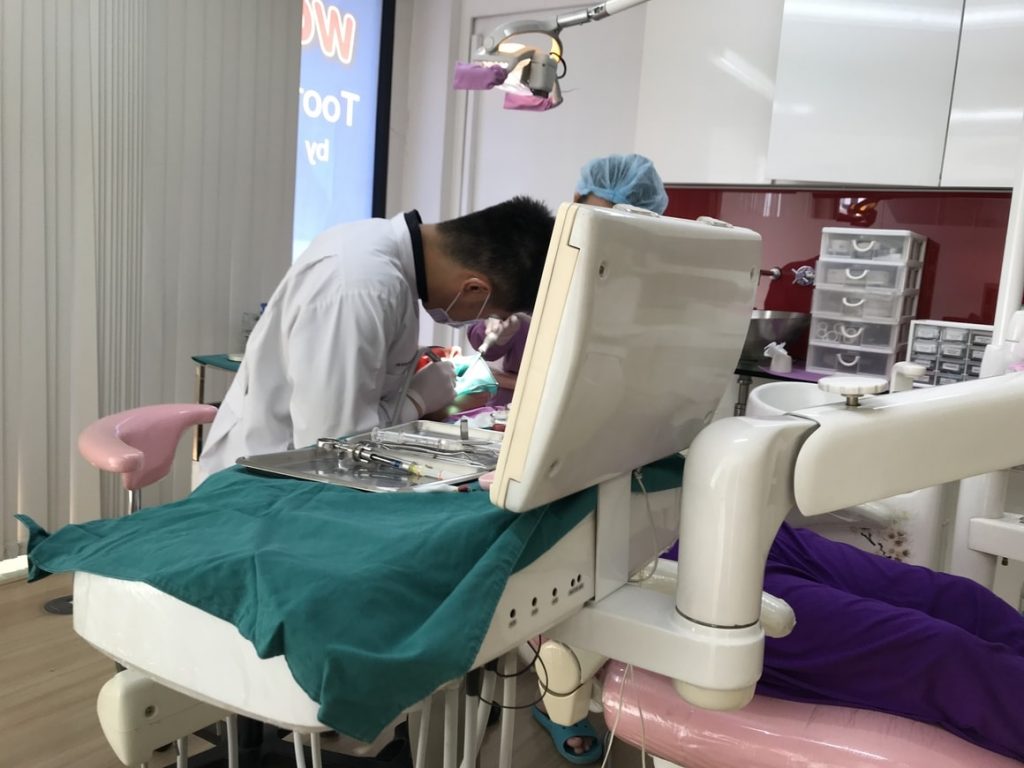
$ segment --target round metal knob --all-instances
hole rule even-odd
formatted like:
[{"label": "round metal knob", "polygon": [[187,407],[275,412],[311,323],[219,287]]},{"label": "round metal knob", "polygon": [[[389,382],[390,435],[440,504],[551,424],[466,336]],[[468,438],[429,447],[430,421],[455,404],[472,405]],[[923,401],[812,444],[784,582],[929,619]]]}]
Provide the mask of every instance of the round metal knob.
[{"label": "round metal knob", "polygon": [[889,385],[888,380],[882,377],[869,376],[836,375],[822,378],[818,382],[818,387],[826,392],[842,395],[846,398],[846,404],[851,407],[858,407],[860,398],[865,395],[875,394],[885,391]]},{"label": "round metal knob", "polygon": [[807,265],[791,270],[794,274],[793,283],[800,286],[812,286],[815,282],[815,271],[813,267]]}]

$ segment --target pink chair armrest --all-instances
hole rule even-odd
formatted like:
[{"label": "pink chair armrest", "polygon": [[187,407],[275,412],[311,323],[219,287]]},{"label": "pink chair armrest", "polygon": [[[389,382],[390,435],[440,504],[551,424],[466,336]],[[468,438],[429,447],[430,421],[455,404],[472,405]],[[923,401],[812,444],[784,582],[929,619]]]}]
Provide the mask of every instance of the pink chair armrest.
[{"label": "pink chair armrest", "polygon": [[169,472],[177,445],[183,432],[194,425],[211,422],[217,413],[216,407],[204,404],[161,404],[141,407],[106,416],[90,425],[79,434],[78,446],[82,456],[94,466],[102,470],[121,474],[124,487],[129,490],[137,490],[162,478]]}]

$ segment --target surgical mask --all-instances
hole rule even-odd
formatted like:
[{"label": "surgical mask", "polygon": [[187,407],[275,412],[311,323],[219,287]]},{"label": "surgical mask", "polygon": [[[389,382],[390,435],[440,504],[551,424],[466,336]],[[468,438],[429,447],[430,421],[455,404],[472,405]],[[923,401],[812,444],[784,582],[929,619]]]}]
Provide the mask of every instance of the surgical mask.
[{"label": "surgical mask", "polygon": [[479,320],[490,297],[490,292],[481,306],[480,310],[475,318],[461,321],[453,320],[448,314],[451,308],[456,304],[463,294],[462,289],[445,309],[436,308],[426,310],[428,314],[435,322],[453,327],[460,328],[470,325]]}]

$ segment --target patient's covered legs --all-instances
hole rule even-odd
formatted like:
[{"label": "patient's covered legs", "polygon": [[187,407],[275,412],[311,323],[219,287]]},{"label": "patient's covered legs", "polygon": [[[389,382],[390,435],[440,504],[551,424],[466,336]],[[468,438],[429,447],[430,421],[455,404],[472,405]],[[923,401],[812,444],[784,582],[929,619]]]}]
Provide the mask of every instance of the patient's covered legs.
[{"label": "patient's covered legs", "polygon": [[1024,687],[1024,617],[975,582],[890,560],[824,538],[808,530],[795,530],[783,524],[772,547],[766,569],[765,590],[787,601],[796,613],[797,625],[789,637],[766,640],[764,671],[757,692],[793,700],[846,705],[880,710],[940,725],[975,743],[1024,760],[1024,722],[1018,702]]}]

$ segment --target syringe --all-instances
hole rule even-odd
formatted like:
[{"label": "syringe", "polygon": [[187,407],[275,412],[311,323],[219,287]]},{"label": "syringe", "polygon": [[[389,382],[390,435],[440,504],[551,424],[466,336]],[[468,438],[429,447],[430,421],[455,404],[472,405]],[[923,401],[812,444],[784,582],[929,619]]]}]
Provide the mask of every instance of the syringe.
[{"label": "syringe", "polygon": [[341,449],[349,453],[354,460],[364,463],[375,463],[403,471],[411,475],[441,480],[449,479],[455,474],[445,472],[436,467],[426,464],[409,461],[377,452],[372,446],[364,444],[357,444],[350,447],[346,446]]},{"label": "syringe", "polygon": [[406,445],[415,446],[432,450],[450,452],[459,452],[465,450],[465,446],[461,440],[457,440],[392,430],[383,430],[375,426],[371,431],[371,440],[377,443],[397,445]]}]

